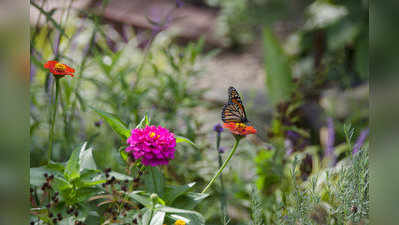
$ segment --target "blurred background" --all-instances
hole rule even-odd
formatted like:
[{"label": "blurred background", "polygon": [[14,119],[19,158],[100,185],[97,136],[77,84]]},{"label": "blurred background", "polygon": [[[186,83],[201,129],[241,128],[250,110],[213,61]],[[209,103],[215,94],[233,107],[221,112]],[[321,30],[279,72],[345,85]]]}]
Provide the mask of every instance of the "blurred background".
[{"label": "blurred background", "polygon": [[[199,150],[189,146],[179,146],[176,158],[166,169],[168,182],[180,184],[196,181],[198,190],[206,184],[218,166],[218,154],[226,155],[235,140],[227,131],[222,133],[222,149],[215,149],[216,135],[212,127],[221,122],[221,110],[227,99],[227,88],[232,85],[241,93],[248,118],[258,131],[241,144],[229,167],[224,172],[224,190],[217,183],[213,188],[214,195],[196,209],[207,218],[207,224],[220,224],[219,195],[224,194],[228,201],[227,214],[231,224],[249,224],[254,221],[252,199],[258,199],[265,224],[290,224],[298,217],[308,218],[315,224],[330,224],[324,212],[332,207],[345,214],[342,220],[335,218],[336,224],[345,224],[355,218],[356,224],[366,224],[368,220],[368,202],[361,201],[355,213],[346,215],[358,198],[352,193],[330,194],[324,177],[316,183],[321,200],[307,200],[312,207],[302,209],[288,198],[296,189],[291,185],[297,178],[300,184],[307,185],[313,177],[322,177],[326,172],[347,164],[358,140],[364,147],[369,131],[369,0],[145,0],[73,0],[69,1],[47,0],[31,0],[30,5],[30,75],[28,79],[30,83],[30,168],[46,164],[48,144],[49,119],[49,105],[54,97],[53,76],[42,66],[49,60],[57,60],[76,69],[75,77],[62,79],[62,92],[57,116],[53,159],[61,163],[68,159],[73,149],[85,142],[94,149],[93,155],[98,167],[123,172],[123,164],[118,150],[124,145],[107,124],[91,110],[90,106],[116,114],[125,122],[135,126],[147,112],[151,119],[151,123],[164,126],[198,144]],[[295,158],[301,159],[297,176],[289,175]],[[338,201],[341,197],[353,200],[346,205]],[[366,166],[357,172],[366,173]]]}]

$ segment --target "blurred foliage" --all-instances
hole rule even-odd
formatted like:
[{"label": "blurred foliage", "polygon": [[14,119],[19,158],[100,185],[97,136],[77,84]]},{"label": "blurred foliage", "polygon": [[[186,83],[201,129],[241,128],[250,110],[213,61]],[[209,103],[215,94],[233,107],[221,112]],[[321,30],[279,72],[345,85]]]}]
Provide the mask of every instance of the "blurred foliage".
[{"label": "blurred foliage", "polygon": [[263,30],[263,42],[264,50],[265,66],[265,70],[267,74],[266,79],[266,84],[268,92],[268,95],[273,103],[275,104],[289,99],[292,93],[293,89],[292,74],[288,59],[280,45],[269,29],[266,26]]},{"label": "blurred foliage", "polygon": [[[38,9],[45,20],[44,24],[31,24],[31,84],[30,88],[31,110],[30,115],[31,212],[32,220],[50,224],[59,212],[65,225],[76,221],[83,221],[87,224],[111,223],[122,224],[171,224],[179,218],[189,219],[192,224],[229,224],[234,225],[255,224],[368,224],[368,155],[367,140],[360,143],[364,146],[358,154],[352,155],[353,143],[360,130],[368,127],[368,0],[298,0],[191,0],[189,4],[217,8],[220,14],[216,27],[226,45],[245,51],[248,46],[262,44],[263,61],[265,65],[267,98],[272,104],[258,104],[263,111],[272,111],[272,120],[263,128],[268,137],[254,138],[242,142],[228,169],[223,173],[224,187],[216,181],[209,196],[198,193],[218,167],[218,154],[210,137],[209,121],[197,115],[210,109],[202,96],[206,90],[197,88],[197,82],[205,70],[201,62],[214,56],[214,51],[202,51],[207,47],[204,38],[181,46],[175,44],[173,35],[166,30],[149,30],[149,39],[142,40],[138,29],[127,27],[121,30],[90,9],[77,12],[71,7],[64,9],[65,18],[58,21],[54,15],[60,8],[47,11],[40,0],[31,2],[31,7]],[[163,125],[178,135],[176,157],[169,165],[156,168],[142,168],[134,163],[124,150],[129,131],[146,124]],[[54,78],[42,67],[45,62],[54,58],[76,68],[76,77],[62,79],[52,162],[47,162],[47,158],[50,106],[54,98]],[[232,135],[222,133],[221,146],[231,146]],[[228,218],[221,218],[220,204],[227,204]],[[326,153],[327,147],[333,148],[333,156]],[[103,1],[98,7],[106,7],[109,1]],[[327,118],[331,119],[333,127],[327,127]],[[359,130],[344,125],[350,123]]]}]

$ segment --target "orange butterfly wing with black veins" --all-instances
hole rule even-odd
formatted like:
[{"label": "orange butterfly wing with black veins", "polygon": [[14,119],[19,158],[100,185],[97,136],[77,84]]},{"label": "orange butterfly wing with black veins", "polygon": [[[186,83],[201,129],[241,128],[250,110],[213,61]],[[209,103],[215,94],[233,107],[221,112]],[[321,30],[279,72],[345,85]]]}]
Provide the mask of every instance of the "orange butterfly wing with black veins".
[{"label": "orange butterfly wing with black veins", "polygon": [[222,120],[224,123],[235,122],[241,123],[245,123],[249,122],[247,119],[245,110],[238,92],[234,87],[229,87],[228,92],[229,97],[228,104],[224,105],[222,112]]}]

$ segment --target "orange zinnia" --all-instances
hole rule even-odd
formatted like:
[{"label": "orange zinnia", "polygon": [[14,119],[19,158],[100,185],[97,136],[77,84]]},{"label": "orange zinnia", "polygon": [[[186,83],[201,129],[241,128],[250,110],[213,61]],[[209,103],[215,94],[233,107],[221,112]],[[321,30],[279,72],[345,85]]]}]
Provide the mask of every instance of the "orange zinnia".
[{"label": "orange zinnia", "polygon": [[243,123],[230,122],[228,123],[224,123],[224,127],[230,130],[233,134],[241,136],[245,136],[249,134],[254,134],[257,132],[255,128],[253,126],[249,126]]},{"label": "orange zinnia", "polygon": [[51,73],[54,75],[69,75],[73,77],[74,75],[75,70],[67,65],[60,63],[56,61],[48,61],[44,66],[44,68],[49,69],[50,73]]}]

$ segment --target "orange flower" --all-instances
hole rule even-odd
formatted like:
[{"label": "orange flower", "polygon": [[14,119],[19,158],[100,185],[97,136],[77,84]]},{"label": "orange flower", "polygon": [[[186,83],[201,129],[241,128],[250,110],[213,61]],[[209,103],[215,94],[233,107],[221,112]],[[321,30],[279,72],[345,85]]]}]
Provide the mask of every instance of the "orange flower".
[{"label": "orange flower", "polygon": [[56,61],[48,61],[44,66],[44,68],[49,69],[50,73],[51,73],[54,75],[69,75],[73,77],[74,75],[75,70],[67,65],[60,63]]},{"label": "orange flower", "polygon": [[254,134],[257,132],[255,128],[253,126],[249,126],[243,123],[240,123],[230,122],[228,123],[224,123],[224,127],[230,130],[233,134],[241,136],[245,136],[249,134]]}]

